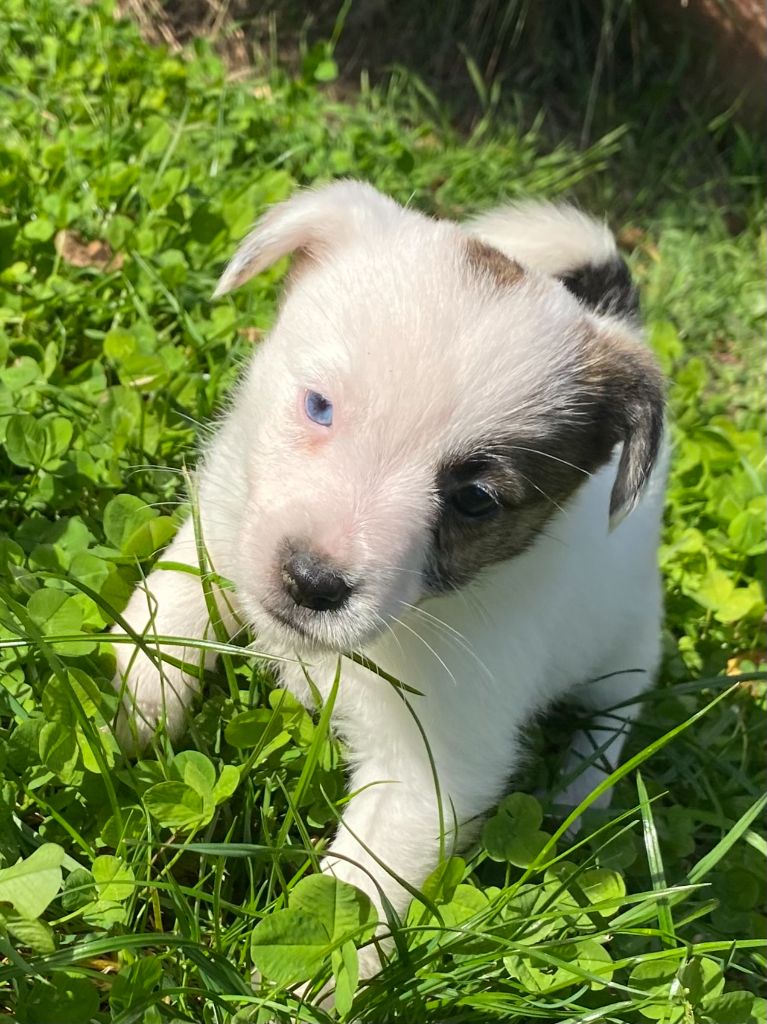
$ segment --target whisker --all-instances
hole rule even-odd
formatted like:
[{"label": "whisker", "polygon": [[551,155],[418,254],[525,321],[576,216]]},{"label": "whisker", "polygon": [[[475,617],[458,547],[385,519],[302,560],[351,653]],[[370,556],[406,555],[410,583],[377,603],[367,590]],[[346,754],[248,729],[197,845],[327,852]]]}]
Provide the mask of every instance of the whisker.
[{"label": "whisker", "polygon": [[480,657],[474,648],[462,634],[447,623],[423,609],[403,601],[402,604],[426,619],[425,624],[431,626],[437,630],[438,634],[474,660],[490,681],[494,681],[495,677],[487,665]]},{"label": "whisker", "polygon": [[551,459],[577,471],[588,477],[592,477],[593,473],[573,463],[547,452],[541,450],[518,445],[508,445],[508,449],[523,451],[538,455]]},{"label": "whisker", "polygon": [[435,659],[442,667],[448,675],[455,686],[457,686],[457,681],[454,675],[446,663],[422,635],[398,617],[392,615],[392,620],[412,634],[417,639],[426,647]]},{"label": "whisker", "polygon": [[406,659],[400,638],[399,638],[389,622],[379,613],[373,611],[372,613],[374,620],[380,620],[384,627],[392,636],[399,650],[399,651],[404,663]]},{"label": "whisker", "polygon": [[158,464],[144,463],[146,464],[132,464],[125,472],[125,477],[128,478],[140,472],[155,471],[163,472],[181,477],[185,475],[182,468]]},{"label": "whisker", "polygon": [[431,620],[436,624],[453,634],[457,638],[465,641],[464,635],[453,626],[418,605],[414,605],[402,600],[401,604],[406,607]]},{"label": "whisker", "polygon": [[520,476],[525,480],[560,512],[565,513],[565,509],[533,480],[529,477],[518,470]]}]

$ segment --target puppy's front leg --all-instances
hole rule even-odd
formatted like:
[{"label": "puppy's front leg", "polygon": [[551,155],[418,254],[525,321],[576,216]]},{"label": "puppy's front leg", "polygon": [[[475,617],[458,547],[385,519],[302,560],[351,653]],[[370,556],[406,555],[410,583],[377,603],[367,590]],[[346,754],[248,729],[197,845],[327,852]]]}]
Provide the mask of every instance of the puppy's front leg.
[{"label": "puppy's front leg", "polygon": [[[405,782],[382,778],[377,782],[364,782],[360,776],[369,772],[355,772],[352,779],[352,789],[370,786],[352,798],[344,814],[338,833],[322,866],[324,871],[363,890],[371,899],[383,925],[386,921],[382,895],[400,915],[407,907],[412,895],[398,881],[399,878],[418,888],[437,864],[440,850],[440,823],[435,797]],[[381,966],[377,951],[371,946],[360,952],[360,973],[364,977],[374,974]]]},{"label": "puppy's front leg", "polygon": [[[496,792],[468,793],[453,776],[461,761],[461,750],[456,751],[456,761],[436,765],[440,789],[438,798],[431,764],[420,735],[414,735],[411,742],[400,732],[399,743],[389,751],[383,738],[370,737],[371,751],[367,754],[352,750],[354,767],[349,781],[353,795],[345,811],[336,837],[323,864],[323,870],[362,889],[371,898],[383,925],[386,920],[382,896],[400,916],[406,910],[412,895],[402,881],[418,891],[437,865],[441,853],[449,857],[457,843],[466,839],[465,830],[459,827],[492,803]],[[360,972],[363,977],[373,975],[381,966],[376,949],[371,946],[360,951]],[[504,771],[499,764],[498,779],[489,783],[489,791],[501,784]]]},{"label": "puppy's front leg", "polygon": [[[164,636],[196,640],[210,639],[216,635],[211,624],[200,572],[194,524],[190,518],[162,556],[162,562],[171,562],[190,567],[191,571],[157,568],[136,588],[121,618],[142,638],[143,647],[124,642],[115,644],[116,670],[113,686],[123,694],[123,705],[118,720],[118,738],[125,749],[135,752],[145,746],[160,723],[164,723],[170,735],[177,736],[182,730],[189,707],[199,688],[201,666],[210,667],[215,660],[216,654],[191,647],[159,643],[156,638]],[[228,593],[213,590],[220,619],[229,635],[237,618]],[[185,670],[162,660],[164,654],[188,665]],[[117,624],[112,632],[118,636],[127,632]]]}]

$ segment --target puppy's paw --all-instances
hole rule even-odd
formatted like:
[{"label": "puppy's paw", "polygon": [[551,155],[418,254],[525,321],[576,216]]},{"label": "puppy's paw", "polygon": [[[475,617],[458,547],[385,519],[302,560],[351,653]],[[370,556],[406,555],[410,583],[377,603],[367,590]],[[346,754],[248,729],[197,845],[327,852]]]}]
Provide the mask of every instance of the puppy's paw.
[{"label": "puppy's paw", "polygon": [[116,737],[123,750],[131,756],[139,755],[150,743],[152,738],[160,727],[164,727],[172,738],[181,734],[185,723],[186,711],[194,695],[194,686],[178,669],[161,662],[158,653],[157,663],[144,652],[130,645],[116,645],[117,668],[112,683],[122,698],[115,727]]}]

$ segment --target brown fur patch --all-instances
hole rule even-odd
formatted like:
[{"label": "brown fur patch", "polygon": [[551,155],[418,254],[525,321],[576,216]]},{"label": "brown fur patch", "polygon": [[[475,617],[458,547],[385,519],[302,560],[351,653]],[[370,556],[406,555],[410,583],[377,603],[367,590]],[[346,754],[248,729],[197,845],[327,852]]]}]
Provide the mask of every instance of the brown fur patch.
[{"label": "brown fur patch", "polygon": [[613,523],[630,512],[639,499],[657,458],[663,437],[665,404],[665,380],[654,356],[648,347],[618,333],[604,332],[597,335],[595,347],[598,353],[591,370],[592,380],[588,383],[602,394],[601,416],[595,418],[595,424],[600,433],[613,438],[613,444],[623,441],[623,448],[610,501],[610,516]]},{"label": "brown fur patch", "polygon": [[[431,589],[438,591],[465,584],[483,568],[512,558],[526,550],[541,532],[552,515],[564,506],[570,497],[597,467],[601,457],[605,462],[611,450],[607,445],[599,452],[566,438],[564,445],[559,438],[533,438],[518,434],[487,445],[484,453],[461,463],[444,468],[440,475],[439,488],[443,498],[441,514],[435,526],[434,540],[428,574]],[[478,481],[498,495],[499,507],[495,515],[486,519],[470,520],[455,512],[450,503],[451,494],[463,484]]]},{"label": "brown fur patch", "polygon": [[524,268],[517,262],[496,249],[475,238],[468,238],[466,245],[466,252],[468,264],[473,273],[490,279],[500,287],[505,288],[510,287],[518,283],[525,274]]}]

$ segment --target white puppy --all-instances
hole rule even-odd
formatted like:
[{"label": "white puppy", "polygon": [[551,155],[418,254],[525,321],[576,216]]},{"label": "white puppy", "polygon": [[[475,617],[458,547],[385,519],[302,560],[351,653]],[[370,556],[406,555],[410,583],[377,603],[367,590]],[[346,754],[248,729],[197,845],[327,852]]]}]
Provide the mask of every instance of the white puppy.
[{"label": "white puppy", "polygon": [[[356,650],[421,694],[406,697],[369,669],[344,658],[333,719],[348,748],[351,798],[325,868],[367,891],[380,909],[380,891],[401,912],[410,898],[393,875],[419,887],[438,860],[442,819],[448,848],[501,796],[521,757],[525,727],[539,710],[567,693],[595,712],[636,695],[650,684],[659,659],[661,593],[656,558],[662,502],[663,383],[636,323],[636,297],[610,232],[571,208],[540,204],[503,208],[461,227],[405,209],[365,184],[347,181],[303,192],[271,210],[242,244],[216,290],[224,295],[290,252],[298,255],[275,328],[256,352],[196,473],[199,522],[210,565],[235,588],[218,597],[221,621],[230,631],[239,618],[255,629],[259,649],[292,659],[279,668],[283,685],[307,702],[311,693],[299,657],[323,698],[331,692],[340,654]],[[198,688],[197,677],[117,644],[118,678],[129,710],[122,728],[144,744],[160,721],[178,734]],[[124,614],[133,631],[164,636],[199,639],[213,635],[199,575],[159,568],[136,590]],[[619,755],[623,737],[612,718],[595,716],[593,733],[576,739],[574,758],[597,759],[564,797],[572,803],[591,790]],[[169,547],[165,561],[199,566],[194,524],[189,520]],[[200,659],[195,648],[165,647],[165,652],[192,664]]]}]

